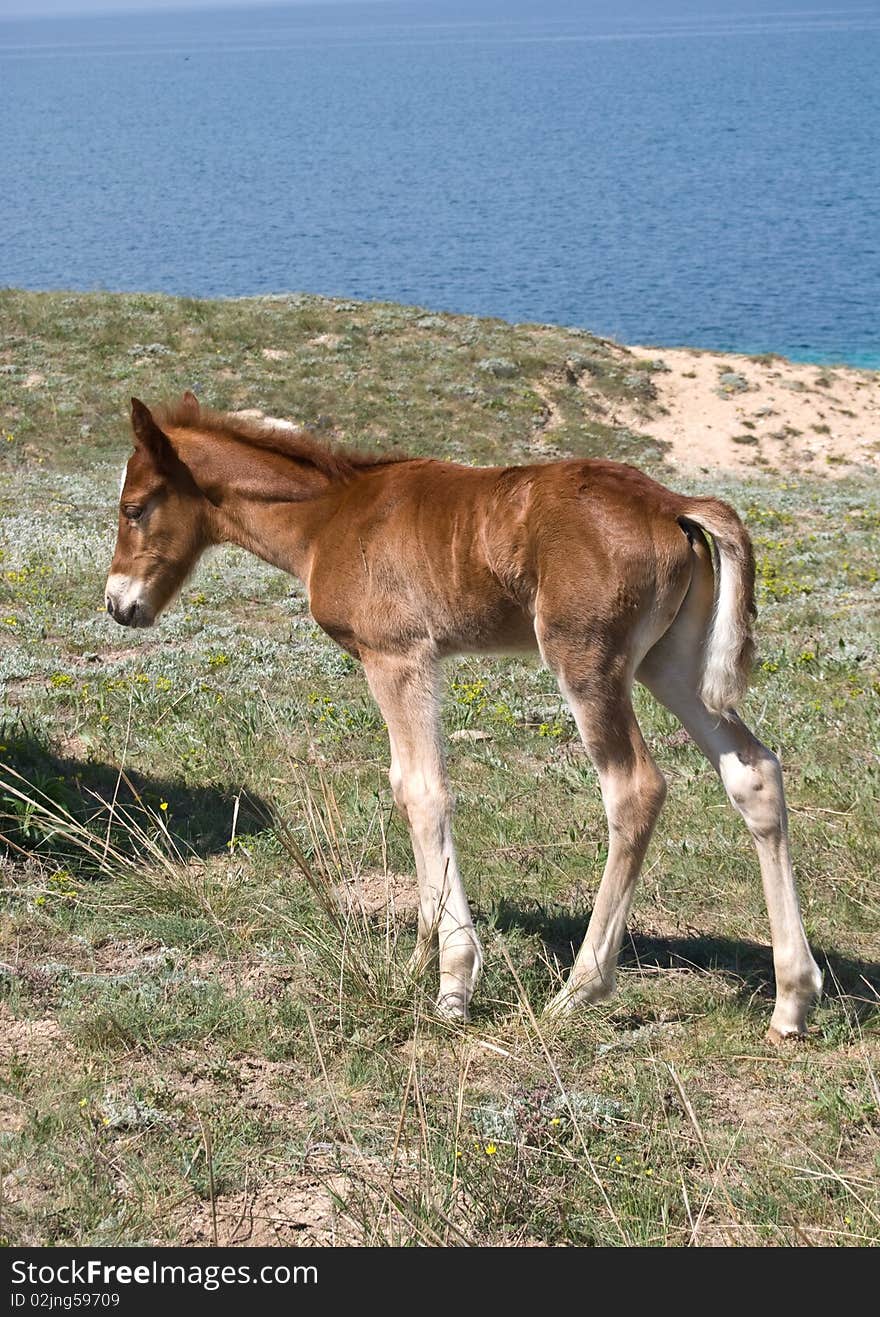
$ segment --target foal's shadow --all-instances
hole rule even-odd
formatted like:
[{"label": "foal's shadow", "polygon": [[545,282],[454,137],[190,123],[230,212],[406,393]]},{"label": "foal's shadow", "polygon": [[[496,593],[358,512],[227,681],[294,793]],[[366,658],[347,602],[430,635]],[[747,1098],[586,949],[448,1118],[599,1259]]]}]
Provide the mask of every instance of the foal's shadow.
[{"label": "foal's shadow", "polygon": [[[696,969],[723,972],[736,983],[738,1000],[747,1001],[755,996],[772,997],[775,988],[770,946],[698,932],[688,936],[665,937],[636,933],[626,935],[619,962],[623,968],[672,969]],[[590,912],[573,913],[535,905],[527,909],[502,900],[493,913],[493,923],[501,932],[515,930],[539,936],[563,969],[569,969],[585,934]],[[846,957],[831,950],[813,945],[811,949],[825,977],[823,995],[827,998],[847,998],[850,1011],[860,1018],[880,1007],[880,964]]]},{"label": "foal's shadow", "polygon": [[[65,863],[76,859],[79,868],[88,871],[90,861],[63,826],[65,815],[95,834],[103,836],[114,805],[113,842],[129,854],[138,852],[139,831],[162,833],[180,854],[206,856],[226,851],[233,833],[243,835],[265,829],[271,813],[265,800],[231,785],[191,786],[178,779],[147,775],[131,768],[120,775],[118,765],[66,757],[56,753],[31,732],[16,735],[7,731],[0,738],[0,854],[5,845],[16,852],[27,851]],[[29,798],[30,806],[17,792]]]}]

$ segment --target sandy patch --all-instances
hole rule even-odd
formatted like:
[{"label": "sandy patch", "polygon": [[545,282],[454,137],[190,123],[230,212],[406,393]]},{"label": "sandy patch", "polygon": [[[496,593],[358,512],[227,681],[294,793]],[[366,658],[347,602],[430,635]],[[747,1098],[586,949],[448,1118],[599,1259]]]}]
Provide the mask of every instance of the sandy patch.
[{"label": "sandy patch", "polygon": [[355,875],[336,888],[336,894],[344,911],[350,914],[371,917],[388,915],[392,921],[399,917],[402,923],[409,923],[417,912],[419,907],[417,880],[413,874],[396,874],[371,873]]},{"label": "sandy patch", "polygon": [[[664,367],[650,373],[657,399],[637,404],[626,402],[614,406],[610,421],[669,444],[668,460],[684,469],[706,471],[716,467],[751,474],[757,469],[839,476],[867,467],[880,471],[880,372],[792,363],[781,358],[758,358],[690,349],[634,347],[620,350],[623,360],[660,362]],[[580,383],[589,393],[591,380],[587,374]]]},{"label": "sandy patch", "polygon": [[6,1071],[15,1059],[26,1064],[37,1071],[58,1065],[60,1053],[68,1046],[58,1022],[52,1018],[31,1019],[14,1017],[5,1004],[0,1003],[0,1071]]},{"label": "sandy patch", "polygon": [[[258,1179],[240,1191],[219,1195],[215,1202],[217,1242],[221,1245],[271,1246],[359,1246],[393,1238],[421,1238],[419,1229],[412,1227],[413,1208],[395,1206],[389,1191],[400,1201],[416,1203],[420,1195],[415,1182],[420,1168],[401,1152],[393,1173],[378,1158],[365,1156],[346,1144],[317,1142],[307,1146],[298,1169],[275,1167],[276,1174],[267,1179]],[[214,1229],[212,1206],[209,1201],[193,1200],[181,1209],[175,1243],[184,1246],[212,1244]],[[350,1169],[340,1167],[340,1157]]]},{"label": "sandy patch", "polygon": [[[336,1197],[344,1198],[349,1186],[348,1176],[331,1174],[322,1180],[305,1175],[294,1180],[284,1179],[255,1191],[221,1196],[216,1203],[217,1241],[219,1245],[276,1246],[332,1246],[359,1242],[357,1229],[341,1215]],[[212,1205],[205,1202],[198,1204],[183,1225],[175,1244],[186,1246],[203,1246],[213,1243]]]}]

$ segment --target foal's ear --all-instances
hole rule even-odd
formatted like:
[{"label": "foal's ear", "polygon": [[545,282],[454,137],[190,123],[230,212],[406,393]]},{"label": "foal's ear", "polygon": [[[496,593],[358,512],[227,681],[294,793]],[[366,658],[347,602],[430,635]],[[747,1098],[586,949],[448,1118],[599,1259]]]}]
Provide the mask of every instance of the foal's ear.
[{"label": "foal's ear", "polygon": [[148,407],[134,396],[131,400],[131,418],[135,441],[135,447],[144,453],[160,471],[167,471],[171,468],[175,454],[169,439],[156,423]]},{"label": "foal's ear", "polygon": [[195,394],[192,391],[188,390],[183,393],[180,409],[181,413],[181,418],[186,423],[192,425],[198,424],[200,417],[200,404]]}]

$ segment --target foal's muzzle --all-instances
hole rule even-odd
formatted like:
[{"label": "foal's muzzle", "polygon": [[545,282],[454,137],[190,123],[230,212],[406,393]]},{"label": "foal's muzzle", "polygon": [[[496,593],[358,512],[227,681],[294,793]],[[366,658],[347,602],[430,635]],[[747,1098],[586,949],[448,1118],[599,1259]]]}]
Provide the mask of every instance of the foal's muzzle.
[{"label": "foal's muzzle", "polygon": [[128,579],[114,574],[110,578],[105,594],[105,603],[106,611],[114,621],[123,626],[144,628],[152,625],[155,619],[154,610],[141,592],[139,586]]},{"label": "foal's muzzle", "polygon": [[148,627],[152,625],[154,620],[151,614],[140,601],[136,600],[130,603],[120,605],[108,596],[106,600],[106,611],[118,624],[129,627]]}]

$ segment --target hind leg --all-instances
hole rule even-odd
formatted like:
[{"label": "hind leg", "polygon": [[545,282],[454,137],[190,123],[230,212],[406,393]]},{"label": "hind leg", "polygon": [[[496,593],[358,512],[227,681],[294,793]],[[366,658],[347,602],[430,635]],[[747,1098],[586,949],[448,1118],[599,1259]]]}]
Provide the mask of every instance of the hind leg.
[{"label": "hind leg", "polygon": [[615,671],[608,671],[599,653],[573,646],[557,647],[544,636],[541,651],[554,671],[573,713],[583,741],[597,771],[609,829],[608,856],[584,942],[566,984],[546,1008],[551,1013],[565,1013],[580,1004],[599,1001],[614,992],[617,960],[639,872],[666,794],[666,781],[651,757],[640,732],[630,701],[630,683],[623,660],[614,662]]},{"label": "hind leg", "polygon": [[821,993],[822,975],[810,952],[801,917],[789,847],[786,804],[779,761],[736,715],[724,720],[708,711],[699,696],[699,673],[695,658],[700,652],[698,610],[685,608],[681,618],[643,661],[637,676],[667,708],[676,715],[718,772],[732,804],[743,817],[757,849],[770,926],[777,996],[768,1036],[774,1042],[805,1034],[808,1014]]}]

